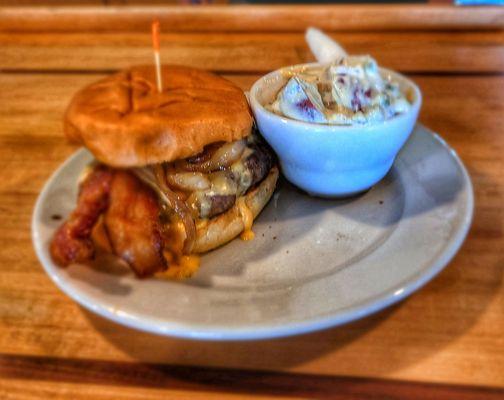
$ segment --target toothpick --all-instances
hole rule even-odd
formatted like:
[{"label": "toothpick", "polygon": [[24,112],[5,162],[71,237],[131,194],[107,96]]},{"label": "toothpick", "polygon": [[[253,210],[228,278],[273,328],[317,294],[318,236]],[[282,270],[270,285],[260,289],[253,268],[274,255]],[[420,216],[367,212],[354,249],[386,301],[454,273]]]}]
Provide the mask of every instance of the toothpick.
[{"label": "toothpick", "polygon": [[154,54],[154,59],[156,71],[156,75],[157,87],[159,93],[161,93],[163,89],[162,76],[161,72],[160,49],[160,25],[158,20],[152,21],[152,39]]}]

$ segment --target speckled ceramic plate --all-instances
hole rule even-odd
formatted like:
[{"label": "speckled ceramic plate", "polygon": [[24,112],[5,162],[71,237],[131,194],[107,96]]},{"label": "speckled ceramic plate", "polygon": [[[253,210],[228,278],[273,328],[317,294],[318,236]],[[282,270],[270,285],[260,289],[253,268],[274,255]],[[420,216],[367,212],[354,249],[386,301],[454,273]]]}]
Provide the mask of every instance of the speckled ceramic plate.
[{"label": "speckled ceramic plate", "polygon": [[75,264],[64,270],[54,265],[49,256],[48,246],[53,233],[61,222],[53,219],[54,215],[67,216],[75,205],[77,176],[92,157],[87,151],[80,150],[64,163],[47,182],[36,204],[32,226],[35,249],[48,275],[64,292],[84,307],[118,323],[154,333],[198,339],[225,340],[257,339],[298,334],[338,325],[360,318],[397,302],[421,287],[443,269],[462,244],[470,225],[473,208],[473,192],[468,174],[454,151],[437,135],[418,125],[387,176],[368,192],[348,200],[325,200],[310,197],[282,181],[273,198],[254,225],[256,240],[249,242],[237,240],[202,257],[201,270],[192,278],[181,283],[160,279],[137,280],[131,273],[115,267],[112,259],[103,270]]}]

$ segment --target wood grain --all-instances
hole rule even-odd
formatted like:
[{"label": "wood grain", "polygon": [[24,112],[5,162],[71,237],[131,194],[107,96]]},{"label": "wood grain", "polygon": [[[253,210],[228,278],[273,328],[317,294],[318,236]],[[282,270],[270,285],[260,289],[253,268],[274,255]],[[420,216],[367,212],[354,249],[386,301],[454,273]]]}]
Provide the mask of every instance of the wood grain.
[{"label": "wood grain", "polygon": [[163,31],[180,32],[204,32],[215,31],[238,32],[284,32],[303,31],[311,25],[330,31],[368,31],[427,30],[502,30],[504,26],[504,9],[497,7],[455,7],[451,5],[385,5],[252,5],[220,5],[200,7],[186,6],[173,6],[59,7],[5,7],[0,9],[0,31],[11,32],[76,32],[111,32],[138,31],[143,32],[150,26],[151,20],[158,17],[163,27]]},{"label": "wood grain", "polygon": [[[457,150],[468,167],[474,182],[476,197],[476,212],[470,236],[450,267],[424,289],[400,305],[373,317],[336,329],[293,338],[247,343],[207,343],[162,338],[130,330],[104,320],[81,309],[57,290],[45,275],[32,250],[29,230],[32,207],[38,192],[49,175],[75,148],[61,139],[61,115],[72,93],[78,88],[98,78],[99,74],[4,74],[0,74],[0,119],[2,126],[0,133],[0,261],[0,353],[115,361],[139,361],[169,364],[283,371],[312,374],[355,376],[443,383],[504,386],[504,319],[503,258],[501,250],[504,240],[502,197],[504,193],[503,138],[501,132],[504,100],[502,91],[496,90],[504,85],[504,76],[413,76],[423,91],[425,100],[421,120],[442,135]],[[257,75],[226,75],[246,90]]]},{"label": "wood grain", "polygon": [[[238,399],[252,392],[259,398],[412,399],[502,399],[504,386],[504,167],[504,54],[503,9],[405,6],[318,6],[310,8],[276,7],[134,7],[56,7],[53,14],[48,7],[0,8],[0,108],[0,399],[15,399],[150,399],[173,398]],[[163,61],[204,67],[220,72],[246,90],[264,72],[284,65],[312,60],[301,34],[307,24],[314,23],[329,30],[349,51],[372,53],[381,64],[406,72],[419,84],[425,97],[420,120],[447,140],[461,156],[472,177],[476,198],[474,221],[467,240],[448,268],[419,292],[398,305],[373,316],[342,327],[291,338],[251,342],[210,343],[164,338],[118,326],[78,307],[50,282],[31,248],[30,223],[34,202],[46,179],[76,148],[62,139],[61,116],[71,96],[80,87],[129,64],[151,62],[150,43],[144,27],[157,12],[173,32],[163,29]]]},{"label": "wood grain", "polygon": [[81,6],[85,5],[102,6],[104,5],[104,0],[0,0],[0,7],[21,7],[60,6]]},{"label": "wood grain", "polygon": [[115,400],[119,399],[124,400],[190,400],[197,399],[210,400],[265,399],[275,399],[279,400],[288,399],[293,399],[293,397],[281,396],[258,396],[251,394],[247,395],[242,393],[238,394],[198,392],[187,390],[164,388],[158,389],[135,387],[134,390],[130,387],[118,386],[103,386],[92,384],[82,384],[68,383],[53,381],[44,381],[30,380],[28,383],[24,380],[12,379],[4,380],[0,378],[0,394],[4,400],[30,400],[41,399],[64,400],[72,399],[79,400]]},{"label": "wood grain", "polygon": [[[37,385],[57,380],[61,384],[79,384],[79,387],[93,385],[101,387],[113,386],[125,389],[129,387],[157,389],[168,388],[170,397],[175,390],[189,391],[194,395],[202,392],[211,399],[217,394],[221,399],[233,394],[243,396],[250,392],[258,396],[279,396],[293,398],[322,398],[340,400],[374,398],[424,400],[428,399],[479,400],[501,400],[504,390],[475,387],[470,388],[452,385],[439,385],[367,379],[334,377],[327,375],[315,375],[282,373],[193,367],[169,366],[156,364],[108,362],[91,360],[62,360],[47,358],[0,356],[0,371],[5,382],[7,378],[13,378],[19,381],[25,380],[31,383],[35,380]],[[292,385],[293,379],[298,384]],[[3,382],[0,378],[0,389]]]},{"label": "wood grain", "polygon": [[[442,72],[470,72],[499,73],[504,71],[504,32],[491,32],[430,33],[426,32],[384,33],[377,35],[344,32],[331,35],[337,40],[352,54],[372,54],[382,65],[405,72],[419,71]],[[117,34],[75,33],[62,35],[56,34],[0,34],[0,70],[27,71],[39,70],[44,71],[100,71],[120,69],[133,64],[152,63],[151,38],[149,33],[125,33]],[[303,33],[284,33],[280,34],[254,33],[226,34],[221,33],[189,34],[163,34],[161,54],[163,62],[202,67],[218,71],[241,72],[265,72],[289,65],[314,61],[305,42]]]},{"label": "wood grain", "polygon": [[[53,6],[80,6],[84,5],[105,6],[117,6],[134,5],[136,6],[159,5],[157,6],[170,4],[173,5],[180,5],[184,3],[184,0],[0,0],[0,6],[28,7]],[[210,0],[211,4],[227,4],[231,2],[228,0]],[[432,0],[435,1],[440,1],[449,2],[449,0]],[[204,4],[193,4],[195,6],[206,5]]]}]

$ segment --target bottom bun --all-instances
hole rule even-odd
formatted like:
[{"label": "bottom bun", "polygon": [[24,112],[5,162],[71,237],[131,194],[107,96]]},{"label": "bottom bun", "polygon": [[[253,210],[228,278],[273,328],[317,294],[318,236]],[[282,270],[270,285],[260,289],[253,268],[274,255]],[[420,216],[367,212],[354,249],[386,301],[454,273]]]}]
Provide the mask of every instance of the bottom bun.
[{"label": "bottom bun", "polygon": [[[208,223],[197,223],[196,238],[192,250],[193,253],[203,253],[209,251],[225,244],[233,239],[241,233],[244,229],[244,225],[240,210],[236,203],[231,209],[209,220]],[[255,219],[269,201],[275,189],[279,174],[279,169],[275,166],[270,171],[268,175],[259,185],[245,195],[245,203],[250,210]]]}]

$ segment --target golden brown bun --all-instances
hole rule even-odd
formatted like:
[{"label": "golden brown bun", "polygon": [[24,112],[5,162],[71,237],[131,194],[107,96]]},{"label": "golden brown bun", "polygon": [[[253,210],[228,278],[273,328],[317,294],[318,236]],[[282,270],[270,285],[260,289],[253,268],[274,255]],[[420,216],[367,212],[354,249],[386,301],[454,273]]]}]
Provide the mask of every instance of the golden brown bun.
[{"label": "golden brown bun", "polygon": [[232,83],[211,73],[192,68],[166,65],[162,67],[163,83],[163,93],[157,92],[154,66],[138,66],[112,75],[88,86],[78,92],[72,100],[66,112],[64,126],[67,137],[84,145],[103,163],[117,167],[134,167],[186,158],[201,152],[205,145],[221,141],[234,141],[246,136],[251,132],[253,121],[244,92]]},{"label": "golden brown bun", "polygon": [[[202,253],[216,248],[228,242],[233,239],[243,231],[244,227],[240,212],[238,207],[235,203],[235,206],[226,212],[209,220],[208,225],[196,229],[196,240],[193,249],[193,253]],[[275,189],[279,173],[278,168],[273,167],[266,178],[255,188],[247,193],[245,201],[248,207],[251,211],[255,219],[270,199]]]}]

